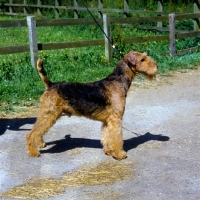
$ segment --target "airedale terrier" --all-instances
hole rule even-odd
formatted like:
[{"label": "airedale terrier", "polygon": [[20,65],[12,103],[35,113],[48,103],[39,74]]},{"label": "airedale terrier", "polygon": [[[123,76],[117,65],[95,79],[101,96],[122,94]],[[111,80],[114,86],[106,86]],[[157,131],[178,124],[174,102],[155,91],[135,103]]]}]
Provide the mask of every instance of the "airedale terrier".
[{"label": "airedale terrier", "polygon": [[119,160],[126,158],[126,153],[123,149],[122,128],[122,120],[125,108],[126,99],[127,93],[134,78],[137,73],[141,73],[150,79],[153,79],[157,72],[157,63],[150,57],[146,53],[142,53],[131,51],[122,58],[112,73],[105,78],[96,82],[88,83],[58,82],[53,83],[49,80],[43,67],[43,63],[41,59],[38,60],[37,67],[40,76],[46,87],[46,90],[40,98],[40,108],[36,122],[31,131],[26,135],[28,154],[33,157],[38,157],[40,154],[37,148],[42,148],[46,146],[43,140],[43,136],[63,113],[69,116],[73,115],[80,116],[84,116],[91,119],[100,121],[103,123],[102,128],[102,136],[101,141],[103,145],[104,152],[108,155],[110,155]]}]

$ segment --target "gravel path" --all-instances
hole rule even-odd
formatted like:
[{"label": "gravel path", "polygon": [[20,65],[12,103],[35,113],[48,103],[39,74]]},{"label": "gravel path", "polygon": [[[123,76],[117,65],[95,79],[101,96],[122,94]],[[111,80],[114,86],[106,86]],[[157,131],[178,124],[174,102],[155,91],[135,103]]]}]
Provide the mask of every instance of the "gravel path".
[{"label": "gravel path", "polygon": [[128,158],[122,161],[116,161],[111,157],[104,155],[100,141],[100,135],[101,123],[83,118],[72,117],[70,118],[63,116],[51,129],[45,136],[47,147],[41,151],[42,155],[38,158],[29,158],[26,153],[25,148],[25,135],[32,127],[36,117],[19,118],[17,119],[0,119],[0,199],[53,199],[58,200],[62,199],[79,200],[94,199],[125,200],[158,200],[181,199],[185,200],[192,199],[200,199],[200,67],[198,70],[186,71],[185,73],[177,72],[172,77],[162,78],[157,82],[144,82],[140,88],[135,86],[141,83],[134,82],[128,95],[126,109],[123,122],[124,144],[124,148],[127,152]]}]

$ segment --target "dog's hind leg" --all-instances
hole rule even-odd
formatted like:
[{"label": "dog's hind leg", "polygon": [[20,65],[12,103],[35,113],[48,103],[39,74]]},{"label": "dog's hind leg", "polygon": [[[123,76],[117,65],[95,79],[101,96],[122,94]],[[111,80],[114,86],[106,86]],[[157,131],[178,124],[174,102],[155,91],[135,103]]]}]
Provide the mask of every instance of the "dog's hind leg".
[{"label": "dog's hind leg", "polygon": [[62,106],[59,102],[56,95],[54,94],[47,94],[50,92],[46,92],[41,98],[41,103],[39,113],[35,124],[34,125],[33,129],[28,133],[26,137],[28,154],[33,157],[38,157],[40,154],[37,148],[41,148],[45,146],[45,144],[43,140],[43,136],[53,125],[60,116],[61,116],[62,112]]}]

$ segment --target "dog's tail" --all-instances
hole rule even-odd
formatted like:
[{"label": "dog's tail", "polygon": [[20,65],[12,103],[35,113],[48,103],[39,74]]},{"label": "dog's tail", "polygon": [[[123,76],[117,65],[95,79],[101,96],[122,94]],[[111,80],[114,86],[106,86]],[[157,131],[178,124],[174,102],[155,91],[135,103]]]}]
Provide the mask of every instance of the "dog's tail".
[{"label": "dog's tail", "polygon": [[40,76],[47,90],[52,84],[52,83],[49,78],[48,78],[46,73],[43,67],[43,60],[42,59],[38,59],[37,64],[37,68]]}]

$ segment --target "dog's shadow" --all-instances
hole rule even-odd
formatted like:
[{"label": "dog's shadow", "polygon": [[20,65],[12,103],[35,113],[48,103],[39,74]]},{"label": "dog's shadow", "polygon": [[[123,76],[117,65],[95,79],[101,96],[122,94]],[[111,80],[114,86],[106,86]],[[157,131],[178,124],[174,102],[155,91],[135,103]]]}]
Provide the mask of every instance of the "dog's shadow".
[{"label": "dog's shadow", "polygon": [[[59,153],[63,152],[77,148],[84,148],[82,147],[89,148],[102,148],[102,146],[100,142],[100,140],[91,139],[75,138],[71,138],[71,136],[70,135],[66,135],[64,139],[58,140],[51,142],[46,143],[48,149],[44,149],[39,152],[44,153]],[[135,137],[125,140],[124,141],[124,150],[127,151],[131,150],[131,149],[135,148],[140,145],[149,141],[155,140],[156,141],[160,141],[164,142],[169,140],[170,138],[167,136],[159,135],[155,135],[148,132],[146,134]],[[48,146],[51,146],[49,149]]]},{"label": "dog's shadow", "polygon": [[21,130],[24,131],[24,130],[28,131],[32,128],[20,128],[23,126],[27,124],[34,124],[36,120],[36,118],[34,117],[30,118],[21,118],[5,119],[0,119],[0,136],[4,134],[7,130],[10,131],[17,131]]}]

